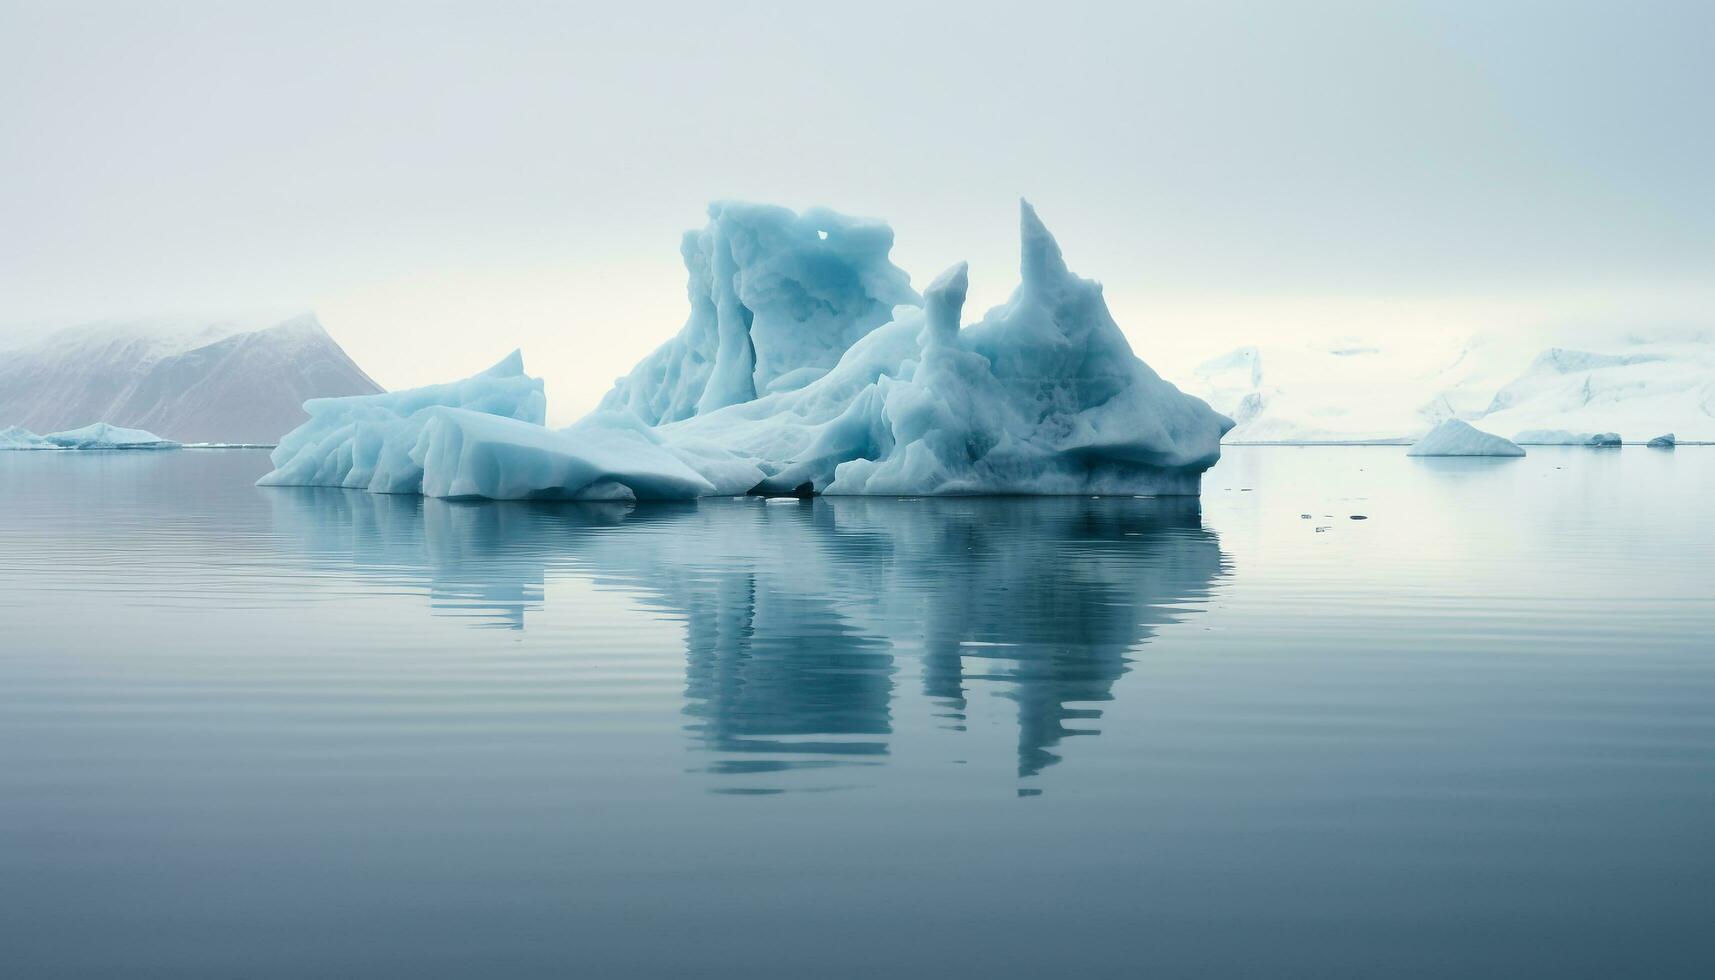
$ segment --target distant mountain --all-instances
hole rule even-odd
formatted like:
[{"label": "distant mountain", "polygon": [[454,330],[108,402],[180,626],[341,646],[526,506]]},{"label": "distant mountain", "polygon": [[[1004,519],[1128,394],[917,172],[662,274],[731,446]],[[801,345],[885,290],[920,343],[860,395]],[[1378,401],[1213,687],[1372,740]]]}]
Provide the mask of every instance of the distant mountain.
[{"label": "distant mountain", "polygon": [[1626,442],[1641,442],[1671,432],[1682,441],[1715,441],[1715,344],[1643,342],[1607,351],[1592,351],[1552,348],[1539,354],[1524,371],[1498,390],[1480,419],[1487,430],[1510,435],[1530,429],[1558,429],[1579,432],[1618,432]]},{"label": "distant mountain", "polygon": [[1446,354],[1337,341],[1326,345],[1255,345],[1242,347],[1198,365],[1182,386],[1234,420],[1236,425],[1223,442],[1286,442],[1403,441],[1416,436],[1457,412],[1434,401],[1435,386],[1430,375],[1449,359]]},{"label": "distant mountain", "polygon": [[312,314],[305,314],[260,330],[227,323],[104,322],[55,331],[17,349],[0,353],[0,426],[15,425],[43,433],[101,422],[145,429],[176,441],[272,443],[307,417],[300,406],[308,398],[373,393],[382,390],[344,352]]},{"label": "distant mountain", "polygon": [[1715,441],[1715,335],[1697,331],[1606,331],[1585,329],[1557,338],[1579,347],[1542,346],[1546,336],[1540,331],[1476,338],[1456,346],[1415,339],[1405,343],[1360,345],[1347,341],[1318,345],[1245,346],[1205,362],[1193,371],[1184,386],[1238,423],[1224,442],[1401,441],[1415,439],[1446,418],[1458,418],[1510,439],[1527,430],[1613,431],[1636,443],[1673,431],[1683,441]]}]

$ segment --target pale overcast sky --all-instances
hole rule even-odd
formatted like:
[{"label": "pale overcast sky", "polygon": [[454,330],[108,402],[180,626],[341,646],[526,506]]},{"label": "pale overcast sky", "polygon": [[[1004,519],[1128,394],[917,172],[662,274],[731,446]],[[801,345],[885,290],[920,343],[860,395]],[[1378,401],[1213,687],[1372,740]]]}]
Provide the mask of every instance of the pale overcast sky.
[{"label": "pale overcast sky", "polygon": [[1276,339],[1330,328],[1366,333],[1594,318],[1715,322],[1715,4],[1705,2],[1161,3],[894,4],[890,3],[22,3],[0,0],[0,324],[136,315],[312,309],[365,368],[390,387],[463,376],[521,345],[561,419],[594,402],[608,381],[677,329],[685,316],[678,238],[717,197],[816,205],[889,219],[899,236],[894,256],[920,286],[954,260],[972,261],[974,308],[1000,301],[1015,283],[1016,198],[1029,196],[1061,239],[1074,270],[1105,282],[1115,314],[1147,361],[1238,339]]}]

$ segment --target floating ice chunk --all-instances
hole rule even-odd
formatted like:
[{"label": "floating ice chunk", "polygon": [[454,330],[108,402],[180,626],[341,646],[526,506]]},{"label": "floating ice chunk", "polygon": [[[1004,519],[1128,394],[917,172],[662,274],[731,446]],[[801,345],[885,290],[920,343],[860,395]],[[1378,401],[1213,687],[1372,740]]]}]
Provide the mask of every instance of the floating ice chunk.
[{"label": "floating ice chunk", "polygon": [[868,333],[824,376],[796,391],[771,395],[660,427],[669,446],[688,439],[723,447],[767,475],[755,490],[780,494],[807,482],[819,492],[838,494],[1144,493],[1196,494],[1201,472],[1218,459],[1220,437],[1232,422],[1163,380],[1137,358],[1105,307],[1098,284],[1070,274],[1057,244],[1027,202],[1021,208],[1021,284],[1009,302],[963,330],[958,324],[968,289],[968,269],[960,263],[927,287],[924,307],[897,310],[895,320]]},{"label": "floating ice chunk", "polygon": [[1595,448],[1618,448],[1623,444],[1620,435],[1614,432],[1595,433],[1586,440],[1585,445]]},{"label": "floating ice chunk", "polygon": [[1487,456],[1522,457],[1526,452],[1513,442],[1499,436],[1484,432],[1459,419],[1449,419],[1440,423],[1414,444],[1406,454],[1410,456]]},{"label": "floating ice chunk", "polygon": [[331,485],[442,496],[533,497],[867,494],[1195,494],[1232,421],[1167,382],[1136,357],[1106,308],[1099,285],[1068,272],[1058,245],[1026,202],[1021,211],[1021,284],[1007,303],[961,330],[969,273],[962,263],[935,280],[920,300],[886,256],[893,237],[886,226],[817,211],[803,215],[750,205],[715,205],[710,226],[685,242],[693,314],[680,334],[622,379],[594,413],[563,432],[544,429],[541,382],[525,377],[518,355],[466,382],[390,394],[309,402],[310,421],[283,439],[263,483]]},{"label": "floating ice chunk", "polygon": [[1647,447],[1651,448],[1666,449],[1672,449],[1676,447],[1676,436],[1672,433],[1668,433],[1648,440]]},{"label": "floating ice chunk", "polygon": [[1545,429],[1531,429],[1519,432],[1513,438],[1514,442],[1521,445],[1586,445],[1594,435],[1590,433]]},{"label": "floating ice chunk", "polygon": [[54,448],[53,444],[34,432],[19,426],[8,426],[0,429],[0,450],[21,450]]},{"label": "floating ice chunk", "polygon": [[155,450],[180,448],[180,443],[160,437],[145,430],[119,427],[99,422],[87,426],[46,435],[42,437],[48,443],[61,448],[85,450]]},{"label": "floating ice chunk", "polygon": [[309,400],[304,407],[310,419],[282,438],[270,457],[275,469],[258,481],[263,485],[313,485],[365,489],[381,492],[421,492],[422,468],[411,456],[432,407],[459,408],[542,426],[546,407],[541,380],[524,375],[521,352],[515,351],[488,370],[462,381],[380,394]]}]

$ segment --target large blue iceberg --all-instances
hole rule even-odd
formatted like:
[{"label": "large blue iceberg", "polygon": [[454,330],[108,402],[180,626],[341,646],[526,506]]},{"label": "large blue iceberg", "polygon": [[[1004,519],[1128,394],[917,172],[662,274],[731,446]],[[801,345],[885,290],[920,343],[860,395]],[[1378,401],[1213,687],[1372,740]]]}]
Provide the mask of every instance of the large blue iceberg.
[{"label": "large blue iceberg", "polygon": [[281,440],[263,485],[321,485],[454,498],[531,499],[685,499],[716,494],[1195,494],[1233,422],[1164,380],[1136,357],[1105,306],[1100,285],[1071,274],[1054,239],[1026,202],[1021,213],[1021,283],[1008,302],[961,328],[968,279],[964,263],[944,272],[919,296],[888,257],[893,237],[888,226],[816,209],[800,215],[777,207],[722,202],[711,207],[709,225],[684,239],[691,314],[681,332],[619,380],[595,412],[565,430],[547,429],[542,382],[526,375],[518,352],[465,381],[407,391],[307,401],[310,420]]}]

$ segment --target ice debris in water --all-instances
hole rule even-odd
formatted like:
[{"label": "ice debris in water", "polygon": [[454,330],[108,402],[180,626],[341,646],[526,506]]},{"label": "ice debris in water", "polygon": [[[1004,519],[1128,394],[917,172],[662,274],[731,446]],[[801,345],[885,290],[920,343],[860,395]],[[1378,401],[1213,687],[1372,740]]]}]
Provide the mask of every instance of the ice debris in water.
[{"label": "ice debris in water", "polygon": [[525,375],[519,353],[466,381],[400,392],[309,401],[310,420],[281,440],[263,484],[337,486],[445,497],[603,499],[681,499],[714,494],[1195,494],[1232,422],[1163,379],[1136,357],[1106,308],[1100,284],[1072,275],[1056,242],[1028,203],[1021,204],[1021,283],[1008,302],[961,328],[969,275],[962,262],[943,273],[919,296],[888,257],[893,235],[886,225],[815,209],[805,213],[749,204],[714,204],[709,225],[683,241],[691,313],[680,333],[618,380],[596,411],[565,430],[546,429],[542,382]]},{"label": "ice debris in water", "polygon": [[1672,449],[1676,447],[1676,438],[1674,433],[1666,433],[1666,434],[1652,438],[1646,444],[1648,448],[1668,449]]},{"label": "ice debris in water", "polygon": [[1448,419],[1441,422],[1415,443],[1406,454],[1410,456],[1480,456],[1521,457],[1526,455],[1525,451],[1513,442],[1500,436],[1484,432],[1459,419]]}]

